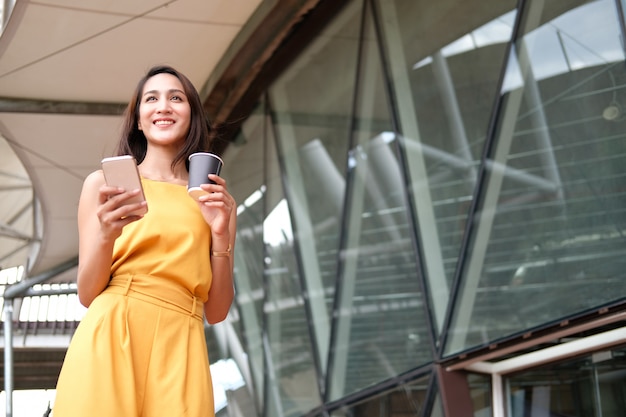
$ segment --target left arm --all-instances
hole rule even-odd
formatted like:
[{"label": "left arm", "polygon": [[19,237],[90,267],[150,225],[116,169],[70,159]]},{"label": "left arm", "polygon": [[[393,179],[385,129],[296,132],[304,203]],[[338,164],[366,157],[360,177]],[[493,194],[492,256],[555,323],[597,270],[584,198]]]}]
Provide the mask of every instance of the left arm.
[{"label": "left arm", "polygon": [[[212,174],[209,178],[217,184],[203,184],[202,188],[210,193],[201,197],[199,204],[203,216],[211,228],[211,266],[213,278],[207,301],[204,305],[205,316],[210,324],[215,324],[225,319],[228,313],[234,297],[234,286],[233,277],[236,228],[236,203],[227,190],[225,180]],[[230,253],[226,256],[216,256],[212,254],[224,255],[230,247]]]}]

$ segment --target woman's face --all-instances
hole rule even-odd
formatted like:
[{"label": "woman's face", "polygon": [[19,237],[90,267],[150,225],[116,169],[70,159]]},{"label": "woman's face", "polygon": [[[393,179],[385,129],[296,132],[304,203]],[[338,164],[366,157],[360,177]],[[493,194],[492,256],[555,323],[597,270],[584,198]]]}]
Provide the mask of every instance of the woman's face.
[{"label": "woman's face", "polygon": [[149,78],[145,84],[140,99],[138,128],[142,130],[149,144],[155,145],[180,147],[184,142],[190,127],[191,110],[189,102],[179,79],[172,74],[162,73]]}]

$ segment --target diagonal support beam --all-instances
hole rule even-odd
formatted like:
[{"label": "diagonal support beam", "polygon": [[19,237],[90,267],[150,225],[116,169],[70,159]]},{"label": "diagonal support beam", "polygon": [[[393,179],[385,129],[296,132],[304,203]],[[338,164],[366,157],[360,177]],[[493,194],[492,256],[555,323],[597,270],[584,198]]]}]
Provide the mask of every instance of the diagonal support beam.
[{"label": "diagonal support beam", "polygon": [[25,295],[33,285],[40,284],[78,265],[78,257],[75,257],[58,265],[38,275],[19,282],[6,288],[3,296],[6,301]]},{"label": "diagonal support beam", "polygon": [[56,101],[24,99],[0,97],[0,112],[7,113],[39,113],[93,115],[121,115],[126,107],[126,103],[108,103]]},{"label": "diagonal support beam", "polygon": [[22,240],[30,241],[34,239],[33,235],[26,234],[7,224],[0,222],[0,236],[17,239]]}]

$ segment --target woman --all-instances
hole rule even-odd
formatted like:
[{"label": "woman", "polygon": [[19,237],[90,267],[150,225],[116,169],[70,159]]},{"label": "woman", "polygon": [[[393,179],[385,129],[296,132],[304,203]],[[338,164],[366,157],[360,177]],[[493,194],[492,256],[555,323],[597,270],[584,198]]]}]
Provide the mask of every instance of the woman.
[{"label": "woman", "polygon": [[[58,381],[54,417],[91,416],[172,416],[214,416],[213,396],[202,316],[211,324],[225,319],[233,299],[233,250],[235,242],[236,216],[235,201],[227,190],[225,180],[212,174],[208,177],[216,183],[201,185],[207,193],[197,202],[187,195],[188,155],[207,150],[209,129],[198,93],[188,78],[171,67],[159,66],[151,69],[140,81],[125,114],[124,127],[117,154],[132,154],[137,160],[146,202],[123,204],[140,190],[124,190],[106,185],[102,171],[96,171],[85,179],[78,207],[79,259],[77,282],[79,299],[88,309],[72,340]],[[144,216],[127,215],[146,203],[148,210]]]}]

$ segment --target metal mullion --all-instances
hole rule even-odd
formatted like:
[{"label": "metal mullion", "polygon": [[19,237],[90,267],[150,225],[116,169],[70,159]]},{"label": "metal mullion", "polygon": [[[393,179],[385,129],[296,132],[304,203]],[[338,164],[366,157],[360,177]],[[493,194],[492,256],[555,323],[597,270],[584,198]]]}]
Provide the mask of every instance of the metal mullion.
[{"label": "metal mullion", "polygon": [[437,359],[437,351],[436,342],[438,338],[435,327],[436,320],[430,295],[429,284],[426,278],[426,272],[422,261],[424,254],[421,249],[422,245],[421,235],[418,230],[418,223],[416,217],[417,212],[410,190],[411,177],[409,171],[403,136],[399,134],[400,130],[400,118],[397,106],[397,101],[392,81],[392,75],[389,67],[390,63],[389,54],[385,47],[382,25],[379,18],[380,14],[374,0],[369,0],[371,4],[373,22],[379,49],[385,90],[387,94],[391,122],[396,138],[394,143],[398,156],[403,182],[403,191],[405,206],[408,211],[407,216],[411,232],[409,233],[415,257],[416,267],[419,276],[417,280],[421,289],[424,312],[429,325],[428,333],[430,338],[430,347],[433,358]]},{"label": "metal mullion", "polygon": [[450,292],[450,299],[440,337],[438,352],[438,359],[444,358],[450,328],[462,285],[462,280],[468,256],[468,251],[473,239],[476,226],[471,220],[482,208],[484,194],[486,190],[486,180],[488,176],[487,163],[495,148],[499,122],[503,109],[504,99],[501,93],[508,66],[508,58],[514,50],[514,46],[521,30],[524,6],[528,2],[525,0],[518,0],[517,7],[517,13],[510,41],[507,46],[502,65],[495,97],[492,114],[488,126],[480,164],[478,168],[476,184],[468,212],[468,218],[459,250],[459,254]]},{"label": "metal mullion", "polygon": [[[268,359],[269,352],[266,352],[269,348],[267,323],[268,323],[267,315],[265,307],[268,301],[268,283],[269,279],[266,273],[265,261],[263,265],[262,280],[263,295],[260,322],[261,320],[261,333],[260,331],[263,353],[263,401],[258,407],[260,413],[263,417],[267,417],[267,407],[269,403],[269,385],[270,381],[269,376],[269,367],[271,363]],[[267,184],[268,178],[268,153],[267,149],[268,135],[268,125],[267,120],[270,116],[268,97],[266,92],[263,97],[262,101],[263,105],[263,151],[263,183]],[[268,214],[267,198],[264,194],[262,205],[262,219],[266,218]],[[262,235],[263,251],[263,260],[269,255]],[[263,221],[260,226],[263,228]]]},{"label": "metal mullion", "polygon": [[[266,342],[264,320],[265,318],[264,307],[267,301],[267,293],[265,273],[265,267],[263,267],[261,279],[261,287],[262,295],[260,316],[257,315],[257,300],[251,297],[251,302],[252,316],[256,316],[256,325],[258,326],[259,337],[253,341],[257,342],[261,350],[261,374],[259,375],[254,371],[257,369],[254,365],[256,356],[248,352],[247,359],[248,374],[251,385],[249,389],[257,416],[261,416],[264,410],[265,392],[265,379],[267,364],[265,353]],[[241,337],[244,339],[238,342],[249,350],[252,345],[252,341],[248,334],[250,332],[252,324],[246,322],[248,314],[246,314],[237,297],[235,297],[235,305],[239,315],[238,326],[241,332]],[[265,195],[263,195],[263,203],[261,216],[251,216],[253,224],[258,221],[262,225],[264,219],[266,215]],[[248,281],[246,286],[250,289],[250,273],[245,273],[244,279]],[[267,165],[264,153],[261,157],[263,170]],[[267,251],[263,243],[263,249],[262,260],[267,256]],[[265,183],[267,176],[264,170],[261,182]],[[266,115],[263,114],[264,131],[265,133]],[[250,210],[245,211],[250,217]],[[265,141],[265,135],[260,139]]]},{"label": "metal mullion", "polygon": [[[400,374],[359,391],[347,395],[338,400],[324,404],[324,410],[329,411],[337,411],[347,407],[351,407],[365,400],[377,397],[384,393],[389,392],[396,388],[411,384],[420,378],[428,376],[429,386],[434,380],[433,364],[426,364],[426,365],[416,368],[408,372]],[[316,415],[312,413],[306,415],[312,417]],[[436,394],[436,390],[433,392]]]},{"label": "metal mullion", "polygon": [[[306,293],[309,288],[303,263],[302,254],[299,239],[295,238],[298,234],[298,223],[291,214],[294,204],[290,204],[293,200],[288,185],[287,170],[282,147],[278,136],[278,132],[275,127],[278,123],[272,110],[272,105],[269,96],[266,96],[265,101],[272,122],[271,126],[274,140],[275,149],[280,168],[281,176],[281,181],[283,188],[283,194],[288,203],[292,229],[294,237],[293,242],[293,246],[301,289]],[[319,347],[317,343],[318,339],[318,333],[313,325],[306,326],[309,334],[309,344],[312,351],[313,362],[317,378],[316,379],[320,399],[324,399],[324,391],[325,387],[322,376],[324,375],[321,368]],[[308,323],[314,323],[311,302],[309,297],[303,297],[305,315]],[[268,173],[265,171],[266,179]],[[267,162],[264,166],[268,166]],[[265,210],[267,216],[267,208]]]},{"label": "metal mullion", "polygon": [[626,55],[626,18],[623,4],[622,3],[623,0],[614,0],[618,14],[618,18],[621,36],[621,43],[623,50],[625,57]]},{"label": "metal mullion", "polygon": [[[350,167],[350,162],[348,161],[345,174],[346,182],[344,193],[344,199],[339,223],[341,226],[339,231],[336,270],[335,288],[332,312],[336,313],[341,306],[342,283],[343,281],[342,276],[345,263],[341,254],[346,248],[348,236],[348,231],[346,225],[346,221],[349,215],[351,199],[348,197],[352,194],[355,169]],[[351,159],[357,139],[354,133],[358,124],[356,113],[358,108],[359,88],[362,76],[361,66],[362,62],[366,11],[365,7],[367,2],[366,0],[361,0],[361,18],[359,34],[359,39],[356,57],[356,65],[350,119],[347,130],[348,144],[348,153],[347,158]],[[326,389],[322,398],[325,404],[329,402],[329,388],[333,382],[332,374],[335,366],[336,358],[334,354],[334,350],[338,337],[338,323],[341,319],[339,314],[333,314],[330,327],[329,347],[327,363],[326,376],[324,386]]]},{"label": "metal mullion", "polygon": [[431,372],[425,398],[424,405],[422,410],[421,417],[428,417],[432,415],[432,410],[436,403],[437,394],[439,393],[439,384],[438,377],[436,372]]}]

